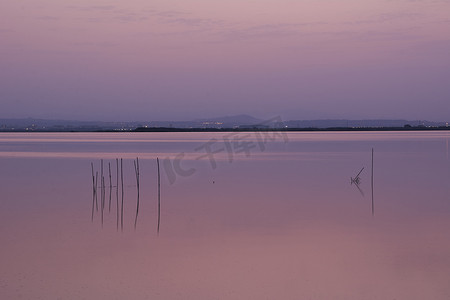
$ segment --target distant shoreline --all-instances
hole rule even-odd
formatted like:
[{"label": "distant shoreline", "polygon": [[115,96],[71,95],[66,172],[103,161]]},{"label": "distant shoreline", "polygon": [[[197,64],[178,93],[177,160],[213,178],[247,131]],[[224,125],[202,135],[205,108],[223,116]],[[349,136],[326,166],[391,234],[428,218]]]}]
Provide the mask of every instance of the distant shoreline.
[{"label": "distant shoreline", "polygon": [[138,128],[130,132],[342,132],[355,131],[359,132],[380,131],[449,131],[450,127],[413,127],[409,128],[401,127],[394,127],[370,128],[372,127],[364,128],[349,128],[334,127],[330,128],[222,128],[191,128],[187,129],[183,128]]},{"label": "distant shoreline", "polygon": [[450,131],[450,126],[430,127],[410,126],[412,127],[354,127],[356,128],[344,127],[316,128],[179,128],[157,127],[140,127],[133,129],[126,130],[120,129],[113,130],[109,129],[103,129],[90,130],[73,128],[65,130],[0,130],[0,133],[62,133],[66,132],[83,133],[87,133],[118,132],[133,132],[137,133],[144,132],[378,132],[401,131],[407,132],[414,131]]}]

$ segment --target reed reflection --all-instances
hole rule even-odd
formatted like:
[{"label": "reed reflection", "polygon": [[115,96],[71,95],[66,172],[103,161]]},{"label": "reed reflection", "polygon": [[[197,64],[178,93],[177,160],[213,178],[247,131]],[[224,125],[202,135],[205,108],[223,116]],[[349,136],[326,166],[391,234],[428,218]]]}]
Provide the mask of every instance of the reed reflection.
[{"label": "reed reflection", "polygon": [[[91,221],[94,221],[95,212],[99,213],[102,226],[104,225],[106,216],[106,210],[109,215],[112,210],[113,194],[115,189],[116,213],[116,230],[119,231],[119,227],[122,232],[124,228],[125,218],[125,191],[124,184],[125,180],[124,169],[124,160],[121,158],[115,158],[116,167],[115,178],[111,169],[111,162],[108,162],[109,192],[107,192],[106,180],[105,177],[106,173],[104,169],[104,162],[102,158],[100,161],[99,171],[95,170],[94,162],[91,162],[92,190],[92,198]],[[133,162],[136,184],[131,186],[136,187],[136,205],[134,217],[134,229],[136,230],[140,213],[141,199],[141,168],[138,156]],[[157,226],[156,228],[158,235],[160,231],[161,215],[161,182],[159,158],[156,159],[157,167]],[[100,210],[99,208],[98,201],[100,201]]]},{"label": "reed reflection", "polygon": [[[374,150],[372,147],[371,152],[371,213],[373,217],[374,215]],[[351,185],[354,185],[358,190],[363,197],[364,197],[364,193],[361,187],[360,187],[362,180],[360,176],[363,171],[366,168],[362,167],[355,177],[351,177],[350,179]]]},{"label": "reed reflection", "polygon": [[117,228],[118,230],[119,211],[118,194],[119,190],[118,181],[118,174],[119,168],[118,163],[118,159],[116,159],[117,170],[116,177],[116,185],[113,185],[113,178],[111,168],[111,164],[112,163],[108,162],[109,189],[108,196],[108,204],[106,200],[107,189],[105,176],[104,169],[104,162],[102,158],[100,161],[100,187],[98,182],[99,178],[99,172],[95,170],[93,161],[91,164],[92,188],[92,202],[91,221],[94,222],[94,211],[99,212],[98,203],[98,188],[100,188],[100,216],[102,225],[103,227],[105,215],[105,210],[108,210],[108,213],[111,213],[112,201],[113,187],[116,191],[116,198],[117,206],[116,204],[117,218]]}]

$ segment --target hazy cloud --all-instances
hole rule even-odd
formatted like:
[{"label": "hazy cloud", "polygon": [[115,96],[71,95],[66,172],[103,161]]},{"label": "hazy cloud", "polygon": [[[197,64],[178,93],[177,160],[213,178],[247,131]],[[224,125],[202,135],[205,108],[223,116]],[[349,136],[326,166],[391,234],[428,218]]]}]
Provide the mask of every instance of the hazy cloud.
[{"label": "hazy cloud", "polygon": [[116,6],[108,5],[99,5],[95,6],[95,5],[93,6],[67,6],[67,8],[82,11],[109,11],[114,9],[115,7]]},{"label": "hazy cloud", "polygon": [[37,17],[36,19],[44,21],[57,21],[61,19],[59,17],[51,16],[40,16],[42,17]]},{"label": "hazy cloud", "polygon": [[424,16],[424,14],[417,13],[399,12],[392,12],[390,13],[381,13],[370,17],[365,19],[359,19],[352,21],[346,21],[341,23],[341,24],[348,25],[354,25],[373,24],[377,24],[395,21],[402,20],[407,20],[412,21]]}]

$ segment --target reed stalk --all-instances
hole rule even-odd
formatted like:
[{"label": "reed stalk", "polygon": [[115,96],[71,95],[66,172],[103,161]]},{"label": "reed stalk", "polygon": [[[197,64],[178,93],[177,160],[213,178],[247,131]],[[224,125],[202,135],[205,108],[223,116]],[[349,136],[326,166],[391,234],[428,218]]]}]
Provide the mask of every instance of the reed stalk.
[{"label": "reed stalk", "polygon": [[92,174],[93,186],[93,191],[95,194],[95,180],[94,169],[93,162],[91,162],[91,170]]},{"label": "reed stalk", "polygon": [[103,226],[104,220],[104,216],[105,198],[105,179],[106,178],[102,177],[102,181],[101,198],[101,218],[102,228]]},{"label": "reed stalk", "polygon": [[134,160],[134,163],[135,171],[137,186],[137,203],[135,221],[134,228],[136,229],[138,217],[140,200],[140,176],[139,165],[139,161],[137,157],[135,162]]},{"label": "reed stalk", "polygon": [[112,163],[108,162],[109,174],[109,178],[110,186],[109,184],[110,189],[109,198],[109,213],[111,210],[111,199],[112,183],[111,168],[111,164]]},{"label": "reed stalk", "polygon": [[374,215],[374,150],[372,147],[372,152],[371,175],[371,186],[372,202],[371,200],[372,215]]},{"label": "reed stalk", "polygon": [[98,198],[97,196],[98,192],[97,194],[98,180],[98,172],[97,170],[95,177],[95,197],[96,211],[98,211]]},{"label": "reed stalk", "polygon": [[124,203],[124,197],[123,180],[123,160],[122,157],[120,161],[121,165],[121,198],[121,229],[123,232],[123,221]]},{"label": "reed stalk", "polygon": [[160,169],[159,158],[157,158],[157,163],[158,181],[158,217],[157,232],[159,236],[160,226],[160,215],[161,209],[160,192]]},{"label": "reed stalk", "polygon": [[119,189],[119,161],[117,157],[116,160],[116,224],[117,232],[119,229],[119,197],[118,193]]},{"label": "reed stalk", "polygon": [[91,163],[92,178],[93,182],[93,193],[92,204],[91,221],[93,222],[94,213],[95,199],[95,182],[94,169],[92,161]]}]

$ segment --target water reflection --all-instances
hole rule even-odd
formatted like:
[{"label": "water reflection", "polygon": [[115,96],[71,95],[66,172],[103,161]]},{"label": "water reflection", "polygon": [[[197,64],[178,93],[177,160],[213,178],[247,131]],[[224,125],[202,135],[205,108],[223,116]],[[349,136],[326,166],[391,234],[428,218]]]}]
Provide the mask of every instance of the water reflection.
[{"label": "water reflection", "polygon": [[363,191],[362,188],[361,188],[359,183],[355,183],[354,186],[357,188],[363,198],[365,196]]},{"label": "water reflection", "polygon": [[[237,162],[229,165],[227,155],[218,156],[217,169],[212,170],[208,161],[195,161],[195,155],[186,152],[183,168],[196,168],[197,172],[189,177],[179,177],[172,186],[164,174],[164,159],[161,163],[161,177],[158,181],[157,158],[189,150],[213,138],[212,134],[180,135],[114,135],[120,142],[94,142],[99,135],[89,134],[90,142],[59,144],[56,137],[48,148],[32,142],[15,145],[0,142],[0,148],[16,155],[0,153],[1,172],[0,233],[3,242],[0,259],[0,299],[48,299],[53,297],[68,299],[213,299],[220,295],[227,299],[410,299],[448,299],[450,266],[448,229],[450,225],[450,202],[448,198],[449,167],[447,153],[448,134],[403,133],[351,134],[305,134],[289,133],[289,143],[267,144],[266,152],[250,156],[235,156]],[[140,200],[137,228],[133,231],[137,202],[136,171],[132,165],[139,156]],[[103,159],[106,194],[104,209],[104,227],[101,227],[101,159]],[[348,184],[348,177],[357,175],[364,165],[357,188]],[[377,219],[368,216],[373,211],[375,195],[377,199]],[[133,138],[141,140],[139,147],[123,142]],[[368,195],[364,201],[354,201],[361,198],[358,187]],[[161,235],[157,235],[158,213]],[[374,153],[372,166],[371,147],[378,150]],[[84,152],[72,155],[76,148]],[[17,154],[17,148],[28,155]],[[160,141],[171,139],[170,145]],[[146,139],[159,142],[146,143]],[[39,135],[31,136],[39,141]]]},{"label": "water reflection", "polygon": [[446,157],[448,161],[449,157],[449,141],[448,140],[450,139],[446,138]]}]

